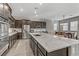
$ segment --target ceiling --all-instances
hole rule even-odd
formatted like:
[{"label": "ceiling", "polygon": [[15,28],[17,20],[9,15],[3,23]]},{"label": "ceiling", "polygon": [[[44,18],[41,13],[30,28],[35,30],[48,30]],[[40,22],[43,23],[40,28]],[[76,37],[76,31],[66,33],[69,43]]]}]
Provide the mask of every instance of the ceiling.
[{"label": "ceiling", "polygon": [[[79,4],[77,3],[44,3],[41,5],[38,3],[9,3],[9,4],[12,9],[12,15],[17,19],[29,19],[33,20],[38,19],[48,19],[57,20],[65,18],[70,17],[77,15],[79,15]],[[37,8],[39,9],[36,9],[37,11],[37,15],[39,16],[35,16],[35,13],[33,12],[35,12],[35,8]]]}]

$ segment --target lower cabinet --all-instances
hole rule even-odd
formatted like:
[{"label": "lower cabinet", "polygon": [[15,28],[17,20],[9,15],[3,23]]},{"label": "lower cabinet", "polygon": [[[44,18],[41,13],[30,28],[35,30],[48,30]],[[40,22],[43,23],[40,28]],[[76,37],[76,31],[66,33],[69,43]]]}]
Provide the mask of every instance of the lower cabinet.
[{"label": "lower cabinet", "polygon": [[38,44],[38,51],[37,49],[38,53],[38,57],[40,53],[42,56],[46,56],[47,54],[47,52],[38,42],[37,46]]},{"label": "lower cabinet", "polygon": [[22,32],[18,32],[17,34],[17,38],[20,39],[22,39]]},{"label": "lower cabinet", "polygon": [[31,38],[30,43],[30,45],[34,55],[37,56],[37,42],[34,41],[33,38]]},{"label": "lower cabinet", "polygon": [[[31,37],[30,44],[31,48],[33,52],[34,56],[45,56],[46,55],[46,51],[44,50],[42,49],[44,48],[40,48],[40,46],[36,40]],[[43,53],[43,51],[44,51],[44,52]]]},{"label": "lower cabinet", "polygon": [[42,50],[38,49],[38,56],[44,56],[44,54],[40,51]]},{"label": "lower cabinet", "polygon": [[17,39],[17,33],[11,36],[9,36],[9,49],[13,46]]}]

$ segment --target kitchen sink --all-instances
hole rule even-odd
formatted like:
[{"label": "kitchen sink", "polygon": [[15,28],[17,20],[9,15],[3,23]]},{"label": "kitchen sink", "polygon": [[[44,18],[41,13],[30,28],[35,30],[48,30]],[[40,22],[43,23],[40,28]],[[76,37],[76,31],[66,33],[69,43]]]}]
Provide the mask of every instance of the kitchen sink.
[{"label": "kitchen sink", "polygon": [[34,34],[34,36],[42,36],[39,34]]}]

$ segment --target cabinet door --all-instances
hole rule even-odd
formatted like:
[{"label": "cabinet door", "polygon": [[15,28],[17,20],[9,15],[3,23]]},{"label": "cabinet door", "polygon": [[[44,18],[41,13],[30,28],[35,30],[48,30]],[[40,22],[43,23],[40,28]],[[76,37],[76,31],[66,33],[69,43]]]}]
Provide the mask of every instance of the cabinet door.
[{"label": "cabinet door", "polygon": [[44,55],[40,49],[38,47],[38,56],[44,56]]},{"label": "cabinet door", "polygon": [[11,36],[9,36],[9,48],[11,48],[14,44],[16,41],[17,37],[17,33]]},{"label": "cabinet door", "polygon": [[22,39],[22,32],[18,32],[18,36],[17,34],[18,38],[17,36],[18,39]]},{"label": "cabinet door", "polygon": [[39,44],[38,45],[38,50],[41,50],[39,51],[41,52],[38,51],[38,53],[42,52],[41,53],[44,55],[47,55],[47,53],[45,49]]},{"label": "cabinet door", "polygon": [[15,20],[15,27],[18,28],[22,28],[22,20]]},{"label": "cabinet door", "polygon": [[46,22],[42,22],[36,21],[32,21],[30,25],[31,28],[46,28]]},{"label": "cabinet door", "polygon": [[35,54],[35,48],[33,40],[30,40],[31,48],[33,52],[34,56]]},{"label": "cabinet door", "polygon": [[0,3],[0,16],[3,15],[3,5],[4,4]]},{"label": "cabinet door", "polygon": [[7,3],[0,3],[0,15],[6,17],[6,18],[10,17],[11,13],[11,9]]},{"label": "cabinet door", "polygon": [[34,43],[34,51],[36,57],[37,55],[37,45],[38,44]]},{"label": "cabinet door", "polygon": [[30,43],[30,45],[34,55],[37,56],[37,45],[33,38],[31,38]]},{"label": "cabinet door", "polygon": [[11,46],[11,37],[9,37],[9,49]]},{"label": "cabinet door", "polygon": [[10,13],[9,8],[7,5],[4,5],[4,16],[6,17],[10,17]]}]

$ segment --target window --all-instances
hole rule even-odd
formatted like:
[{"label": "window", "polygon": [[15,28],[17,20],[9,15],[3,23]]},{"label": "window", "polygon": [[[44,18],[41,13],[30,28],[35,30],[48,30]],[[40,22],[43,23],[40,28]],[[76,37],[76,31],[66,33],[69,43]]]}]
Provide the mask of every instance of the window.
[{"label": "window", "polygon": [[54,23],[54,31],[57,31],[57,24],[58,26],[57,22],[55,25]]},{"label": "window", "polygon": [[60,31],[63,31],[63,23],[61,23],[60,26]]},{"label": "window", "polygon": [[68,31],[68,23],[63,23],[63,31]]},{"label": "window", "polygon": [[70,30],[73,31],[77,31],[78,29],[78,21],[72,21],[74,22],[70,22]]}]

